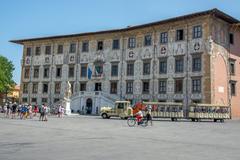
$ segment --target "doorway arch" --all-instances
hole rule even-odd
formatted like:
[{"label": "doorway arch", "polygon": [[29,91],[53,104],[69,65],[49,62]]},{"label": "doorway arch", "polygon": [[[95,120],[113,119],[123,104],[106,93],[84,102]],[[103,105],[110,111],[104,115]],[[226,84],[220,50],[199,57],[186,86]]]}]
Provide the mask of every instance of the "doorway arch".
[{"label": "doorway arch", "polygon": [[93,102],[92,104],[92,99],[90,98],[89,97],[86,101],[86,114],[92,114],[92,106]]}]

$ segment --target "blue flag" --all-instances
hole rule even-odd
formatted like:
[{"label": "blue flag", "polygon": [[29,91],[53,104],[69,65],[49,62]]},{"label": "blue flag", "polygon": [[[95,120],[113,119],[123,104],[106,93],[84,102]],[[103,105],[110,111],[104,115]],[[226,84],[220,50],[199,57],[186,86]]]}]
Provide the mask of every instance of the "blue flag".
[{"label": "blue flag", "polygon": [[88,66],[88,79],[91,79],[92,75],[92,72],[90,68]]}]

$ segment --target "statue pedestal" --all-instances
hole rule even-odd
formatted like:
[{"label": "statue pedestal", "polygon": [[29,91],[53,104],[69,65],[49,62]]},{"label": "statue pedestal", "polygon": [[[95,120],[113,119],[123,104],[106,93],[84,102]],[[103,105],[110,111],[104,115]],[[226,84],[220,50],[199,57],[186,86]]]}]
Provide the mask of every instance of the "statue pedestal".
[{"label": "statue pedestal", "polygon": [[68,115],[72,114],[71,113],[70,103],[70,99],[68,99],[64,98],[63,102],[63,106],[65,110],[65,114]]}]

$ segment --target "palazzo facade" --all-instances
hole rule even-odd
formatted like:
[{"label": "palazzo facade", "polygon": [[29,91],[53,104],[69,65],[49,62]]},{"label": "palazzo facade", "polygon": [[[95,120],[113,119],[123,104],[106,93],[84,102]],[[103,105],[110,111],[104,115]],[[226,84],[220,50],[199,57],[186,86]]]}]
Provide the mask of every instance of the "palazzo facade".
[{"label": "palazzo facade", "polygon": [[240,69],[240,49],[239,45],[240,39],[238,20],[216,9],[205,11],[151,23],[135,26],[131,26],[121,29],[56,36],[16,40],[10,41],[24,46],[23,52],[21,74],[21,86],[20,99],[22,103],[40,104],[45,103],[51,107],[55,104],[63,99],[68,80],[72,87],[71,108],[73,112],[80,112],[90,114],[97,114],[102,106],[108,106],[113,105],[115,100],[130,100],[132,104],[141,101],[182,102],[185,110],[188,110],[188,105],[192,103],[205,103],[231,105],[234,118],[240,115],[240,93],[239,89]]}]

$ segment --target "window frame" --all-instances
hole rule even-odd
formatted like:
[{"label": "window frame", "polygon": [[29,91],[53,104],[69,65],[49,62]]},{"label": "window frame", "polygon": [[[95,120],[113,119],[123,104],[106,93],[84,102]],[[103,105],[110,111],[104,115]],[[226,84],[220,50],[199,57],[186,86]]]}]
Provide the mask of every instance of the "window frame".
[{"label": "window frame", "polygon": [[161,32],[160,35],[160,44],[164,44],[168,43],[168,32]]},{"label": "window frame", "polygon": [[128,48],[131,49],[136,48],[136,37],[129,37],[128,40]]},{"label": "window frame", "polygon": [[202,38],[202,25],[196,25],[198,26],[193,26],[193,34],[192,32],[193,36],[193,39]]},{"label": "window frame", "polygon": [[200,77],[198,78],[192,78],[192,93],[201,93],[202,87],[202,81]]},{"label": "window frame", "polygon": [[152,44],[152,35],[150,34],[148,34],[144,36],[144,46],[151,46]]},{"label": "window frame", "polygon": [[183,41],[184,39],[184,29],[177,29],[176,32],[176,41]]},{"label": "window frame", "polygon": [[[112,44],[112,50],[119,50],[120,48],[120,40],[118,39],[113,39]],[[116,44],[116,42],[117,42],[117,43]]]}]

